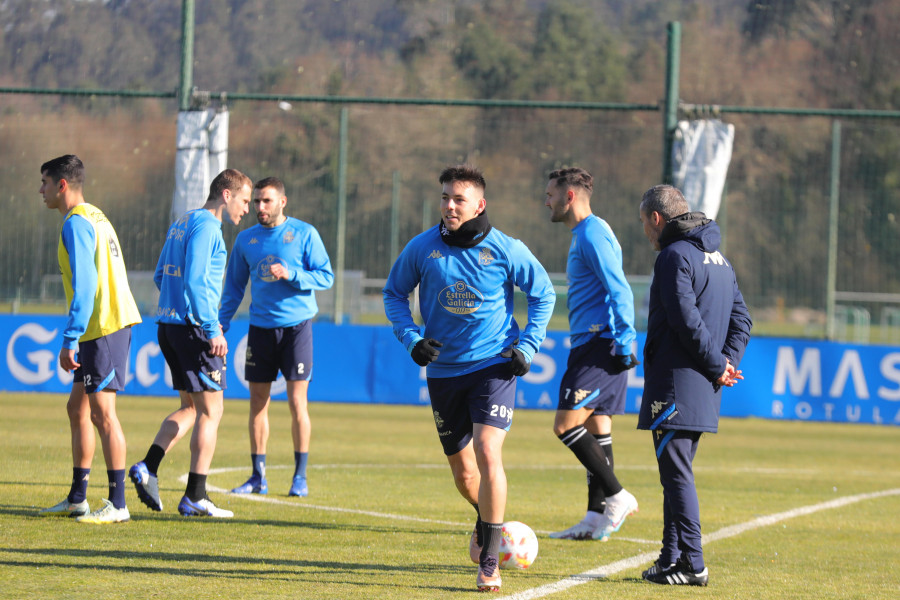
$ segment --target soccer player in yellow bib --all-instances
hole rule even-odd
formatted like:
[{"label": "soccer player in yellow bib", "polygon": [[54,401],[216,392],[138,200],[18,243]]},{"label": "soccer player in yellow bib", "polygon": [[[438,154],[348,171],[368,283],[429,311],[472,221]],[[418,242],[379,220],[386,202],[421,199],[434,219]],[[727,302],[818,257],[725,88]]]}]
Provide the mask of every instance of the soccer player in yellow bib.
[{"label": "soccer player in yellow bib", "polygon": [[[59,355],[59,366],[66,371],[74,371],[73,383],[67,406],[72,438],[73,480],[68,496],[55,506],[40,511],[41,515],[75,516],[79,522],[102,524],[130,521],[124,494],[126,455],[125,438],[115,410],[116,393],[124,389],[127,373],[126,368],[131,339],[131,326],[141,321],[137,307],[130,291],[120,245],[113,227],[101,210],[85,201],[82,191],[85,171],[82,161],[76,155],[64,155],[41,165],[41,194],[48,209],[56,209],[65,217],[60,235],[58,257],[69,314]],[[109,496],[98,509],[91,513],[86,496],[88,479],[95,447],[93,426],[99,431],[109,482]]]}]

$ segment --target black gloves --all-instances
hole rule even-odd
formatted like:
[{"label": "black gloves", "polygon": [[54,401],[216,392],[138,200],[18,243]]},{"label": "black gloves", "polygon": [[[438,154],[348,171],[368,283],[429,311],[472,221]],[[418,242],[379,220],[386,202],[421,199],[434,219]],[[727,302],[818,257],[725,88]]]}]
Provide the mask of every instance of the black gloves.
[{"label": "black gloves", "polygon": [[640,364],[635,355],[633,353],[629,355],[613,355],[613,361],[612,372],[615,374],[619,374],[635,367]]},{"label": "black gloves", "polygon": [[515,376],[524,376],[530,369],[530,364],[524,354],[517,348],[513,347],[509,347],[500,354],[501,357],[512,359],[509,365],[511,373]]},{"label": "black gloves", "polygon": [[411,356],[417,365],[423,367],[436,360],[441,352],[437,348],[442,347],[442,343],[432,338],[424,338],[416,343],[411,352]]}]

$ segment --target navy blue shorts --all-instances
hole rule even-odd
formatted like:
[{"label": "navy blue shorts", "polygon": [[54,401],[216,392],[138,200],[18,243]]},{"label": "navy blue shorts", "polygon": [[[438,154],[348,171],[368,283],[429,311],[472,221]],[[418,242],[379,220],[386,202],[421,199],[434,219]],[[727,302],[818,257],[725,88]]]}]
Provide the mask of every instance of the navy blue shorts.
[{"label": "navy blue shorts", "polygon": [[596,336],[588,342],[572,349],[568,358],[566,371],[561,381],[558,405],[557,410],[572,410],[590,408],[598,415],[613,415],[624,414],[627,383],[627,372],[615,373],[613,359],[615,344],[613,340]]},{"label": "navy blue shorts", "polygon": [[81,366],[75,369],[73,382],[78,383],[83,383],[86,392],[111,391],[116,392],[124,390],[127,374],[127,363],[130,349],[131,337],[131,327],[130,326],[93,340],[83,342],[79,342],[79,349],[75,359]]},{"label": "navy blue shorts", "polygon": [[444,453],[449,456],[455,454],[464,448],[472,438],[473,424],[477,423],[508,430],[511,424],[515,402],[516,378],[509,371],[508,363],[500,363],[462,376],[445,378],[428,378],[427,383],[435,422]]},{"label": "navy blue shorts", "polygon": [[311,379],[313,362],[313,343],[311,322],[307,320],[292,327],[276,328],[263,328],[250,325],[248,335],[245,364],[245,379],[250,382],[271,382],[276,381],[279,369],[287,380],[307,381]]},{"label": "navy blue shorts", "polygon": [[160,348],[171,372],[173,389],[188,392],[223,391],[226,387],[226,357],[213,356],[210,352],[209,340],[199,326],[167,324],[161,323],[158,326],[158,340]]}]

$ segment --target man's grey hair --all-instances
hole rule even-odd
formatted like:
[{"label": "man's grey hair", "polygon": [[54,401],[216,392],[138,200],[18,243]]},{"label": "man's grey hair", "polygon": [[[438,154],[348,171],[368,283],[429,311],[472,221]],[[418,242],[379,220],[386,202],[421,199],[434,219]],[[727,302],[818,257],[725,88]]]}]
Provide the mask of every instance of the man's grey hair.
[{"label": "man's grey hair", "polygon": [[666,221],[690,211],[690,207],[680,190],[670,185],[658,185],[651,188],[644,193],[640,205],[640,210],[645,214],[650,214],[657,211]]}]

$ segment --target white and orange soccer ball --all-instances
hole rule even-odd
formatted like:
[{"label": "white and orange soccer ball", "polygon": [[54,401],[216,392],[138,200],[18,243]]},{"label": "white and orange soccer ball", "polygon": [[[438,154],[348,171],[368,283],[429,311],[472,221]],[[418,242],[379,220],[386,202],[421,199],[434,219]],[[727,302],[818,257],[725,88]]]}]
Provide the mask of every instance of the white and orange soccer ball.
[{"label": "white and orange soccer ball", "polygon": [[538,540],[532,529],[524,523],[516,521],[503,522],[501,540],[499,552],[499,566],[503,569],[526,569],[533,563],[538,553]]}]

